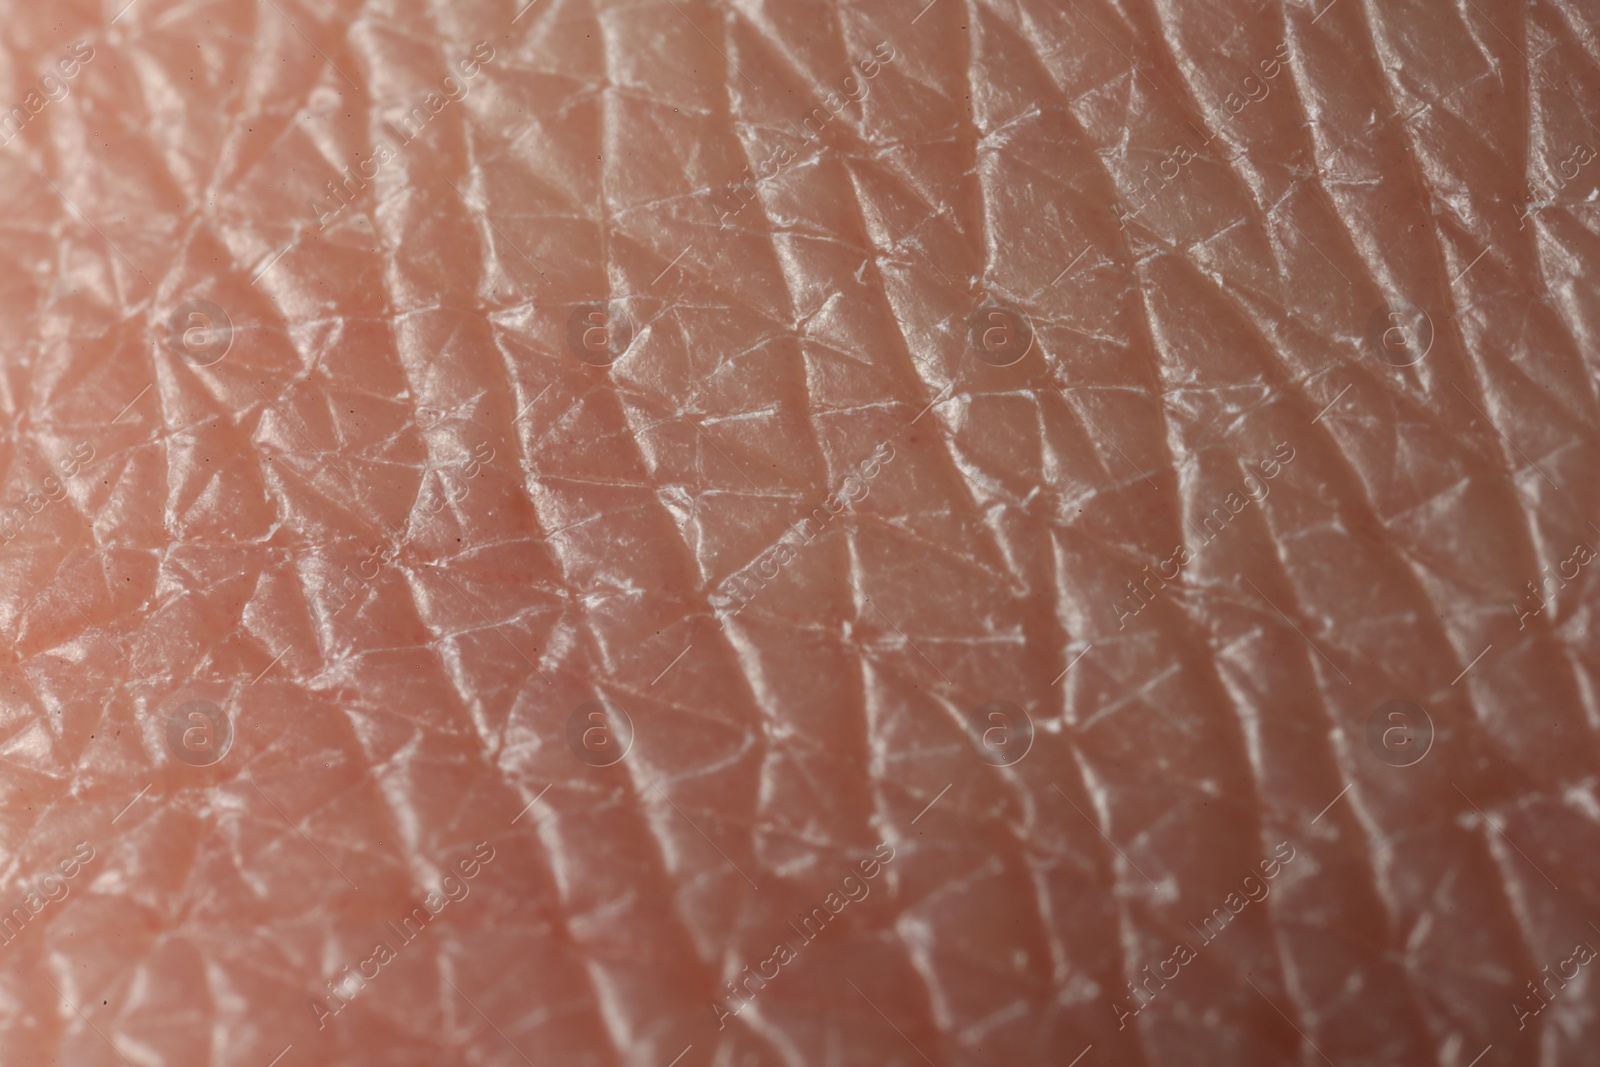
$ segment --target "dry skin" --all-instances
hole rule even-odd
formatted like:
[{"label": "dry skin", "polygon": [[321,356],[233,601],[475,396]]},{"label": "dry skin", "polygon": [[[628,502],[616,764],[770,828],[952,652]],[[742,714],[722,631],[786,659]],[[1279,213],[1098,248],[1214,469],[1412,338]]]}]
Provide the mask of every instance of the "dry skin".
[{"label": "dry skin", "polygon": [[0,1066],[597,1067],[1593,1064],[1600,1041],[1600,689],[1597,442],[1600,7],[1577,0],[1326,0],[1258,6],[1061,0],[649,0],[0,2],[0,189],[5,195],[1,481]]}]

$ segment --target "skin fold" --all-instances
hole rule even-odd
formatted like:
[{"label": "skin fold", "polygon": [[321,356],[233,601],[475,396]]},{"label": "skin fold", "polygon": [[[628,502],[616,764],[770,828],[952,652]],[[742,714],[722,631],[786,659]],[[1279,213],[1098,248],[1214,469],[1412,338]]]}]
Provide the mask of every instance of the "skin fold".
[{"label": "skin fold", "polygon": [[301,3],[0,5],[0,186],[7,195],[0,373],[0,668],[0,1063],[79,1065],[828,1065],[1588,1064],[1600,1035],[1600,793],[1597,789],[1596,205],[1600,203],[1600,15],[1578,2],[1168,4],[1030,0]]}]

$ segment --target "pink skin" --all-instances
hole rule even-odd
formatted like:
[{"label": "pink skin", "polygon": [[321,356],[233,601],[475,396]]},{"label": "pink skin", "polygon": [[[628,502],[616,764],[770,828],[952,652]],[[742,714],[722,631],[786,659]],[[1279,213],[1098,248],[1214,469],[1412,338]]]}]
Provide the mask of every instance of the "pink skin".
[{"label": "pink skin", "polygon": [[[533,1064],[1115,1064],[1431,1062],[1582,1064],[1599,1041],[1586,944],[1600,944],[1592,662],[1598,466],[1588,197],[1600,173],[1582,6],[1450,5],[896,5],[414,5],[378,21],[359,3],[74,8],[3,1],[12,98],[0,101],[0,175],[11,198],[0,497],[7,761],[0,960],[15,1007],[0,1034],[0,1063]],[[227,745],[216,761],[173,753],[170,730]],[[170,719],[197,700],[225,710],[224,723]],[[729,611],[728,583],[755,574],[760,588]]]}]

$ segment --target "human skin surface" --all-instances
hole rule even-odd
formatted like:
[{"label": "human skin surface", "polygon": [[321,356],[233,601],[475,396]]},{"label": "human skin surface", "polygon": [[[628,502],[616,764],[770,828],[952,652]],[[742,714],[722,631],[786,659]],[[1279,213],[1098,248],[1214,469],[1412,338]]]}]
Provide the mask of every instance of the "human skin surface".
[{"label": "human skin surface", "polygon": [[0,1064],[88,1067],[986,1065],[1584,1065],[1600,1040],[1600,856],[1596,290],[1600,10],[1572,2],[1161,4],[1099,0],[662,2],[250,0],[47,5],[1,2],[0,188],[6,191],[1,532]]}]

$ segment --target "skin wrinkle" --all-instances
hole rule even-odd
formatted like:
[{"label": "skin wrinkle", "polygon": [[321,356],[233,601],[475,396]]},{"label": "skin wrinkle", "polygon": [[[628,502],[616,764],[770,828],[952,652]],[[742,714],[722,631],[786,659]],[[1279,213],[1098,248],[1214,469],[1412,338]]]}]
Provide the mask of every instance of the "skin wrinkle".
[{"label": "skin wrinkle", "polygon": [[[588,994],[587,1001],[598,1009],[600,1024],[607,1027],[616,1046],[625,1047],[633,1037],[625,1021],[603,1008],[607,1001],[602,977],[588,968],[582,968]],[[563,523],[548,521],[538,493],[532,492],[529,497],[536,533],[541,529],[547,532],[545,538],[534,537],[533,541],[545,540],[550,546],[546,557],[553,566],[562,563],[561,539],[551,539]],[[536,447],[556,432],[562,420],[553,420],[550,430],[537,441],[529,441],[526,437],[534,431],[530,420],[527,428],[518,435],[523,437],[523,469],[529,472],[530,482],[534,476]],[[662,833],[644,833],[643,837],[652,841],[658,846],[653,858],[657,868],[664,875],[671,870],[669,842]],[[555,837],[556,832],[553,827],[544,837],[547,851],[553,861],[546,876],[559,884],[558,861],[564,843]],[[570,924],[580,903],[571,892],[563,892],[563,902]],[[606,228],[605,222],[607,198],[602,184],[600,200],[602,234]],[[639,799],[644,793],[636,788],[633,808],[649,820],[648,809],[640,808]],[[673,933],[685,940],[689,940],[689,931],[680,919]],[[424,383],[412,382],[413,389],[421,389]],[[569,411],[575,410],[580,400],[575,400]],[[510,757],[508,752],[500,762]]]},{"label": "skin wrinkle", "polygon": [[1467,653],[1467,656],[1471,656],[1469,655],[1473,653]]},{"label": "skin wrinkle", "polygon": [[[806,413],[808,423],[818,447],[808,452],[805,467],[808,473],[827,469],[827,485],[837,484],[838,471],[821,448],[823,412]],[[802,293],[795,284],[794,276],[789,271],[779,271],[789,299],[788,313],[790,322],[803,331],[808,331],[808,324],[802,323],[798,313],[802,303]],[[761,227],[770,236],[774,233],[771,216],[767,208],[767,195],[761,190],[766,181],[752,182]],[[835,19],[832,29],[836,45],[834,51],[835,68],[848,62],[849,44],[843,38],[843,31]],[[798,153],[788,168],[782,168],[773,176],[773,180],[781,176],[784,170],[795,168],[787,180],[791,182],[818,180],[818,176],[804,173],[797,166],[805,160]],[[736,131],[742,124],[735,122],[732,135],[744,150],[745,159],[754,173],[758,163]],[[767,546],[748,559],[763,558],[781,538],[772,538]],[[818,156],[825,159],[827,145],[821,145],[817,150]],[[803,333],[799,344],[802,349],[811,342]],[[729,574],[742,574],[746,565],[742,564]],[[803,491],[796,491],[795,504],[805,497]],[[812,473],[807,480],[814,485],[820,480]]]},{"label": "skin wrinkle", "polygon": [[[1534,512],[1528,512],[1526,555],[1535,567],[1548,562],[1539,546],[1540,537],[1534,526]],[[1494,409],[1498,397],[1492,398],[1487,395],[1487,386],[1478,399],[1494,413],[1490,416],[1498,423],[1503,424],[1504,416]],[[1474,653],[1472,649],[1472,640],[1458,643],[1458,654],[1464,664]],[[1479,358],[1474,360],[1478,365],[1479,377],[1487,382],[1492,369],[1487,360]],[[1457,315],[1465,315],[1467,309],[1457,304]],[[1463,337],[1463,342],[1469,352],[1475,347]],[[1440,249],[1441,260],[1448,257],[1448,250]],[[1507,466],[1513,472],[1516,468],[1513,462]],[[1505,460],[1511,459],[1501,449]],[[1524,77],[1529,77],[1525,70]],[[1530,932],[1524,936],[1532,936]],[[1514,47],[1514,42],[1508,42]],[[1525,152],[1524,159],[1528,158]]]},{"label": "skin wrinkle", "polygon": [[[92,426],[108,473],[13,556],[19,705],[65,765],[19,787],[7,849],[49,838],[61,813],[121,808],[161,746],[90,747],[77,732],[135,737],[160,710],[104,646],[109,639],[159,675],[254,673],[285,648],[256,710],[295,707],[294,725],[232,755],[217,780],[275,767],[295,821],[338,861],[382,881],[396,856],[425,870],[458,820],[520,807],[552,780],[515,884],[561,933],[534,951],[554,990],[518,971],[481,985],[511,929],[459,927],[461,951],[417,966],[417,990],[364,1017],[366,1053],[330,1045],[329,1064],[385,1053],[545,1059],[594,1050],[602,1063],[678,1056],[675,993],[712,982],[719,953],[740,949],[774,881],[887,822],[906,851],[902,895],[832,959],[807,960],[809,1006],[762,1005],[758,1031],[677,1062],[816,1063],[812,1016],[865,1062],[997,1059],[1064,1064],[1093,1040],[1092,1063],[1315,1060],[1242,973],[1339,1064],[1395,1056],[1463,1065],[1483,1046],[1533,1062],[1486,975],[1548,961],[1556,921],[1520,847],[1588,902],[1590,836],[1559,798],[1593,776],[1583,635],[1591,584],[1514,648],[1502,642],[1503,586],[1570,546],[1593,435],[1582,287],[1559,294],[1561,266],[1582,267],[1584,208],[1544,213],[1529,244],[1503,240],[1512,217],[1475,153],[1498,142],[1461,127],[1506,116],[1482,75],[1392,132],[1330,90],[1329,54],[1355,55],[1350,82],[1401,101],[1434,84],[1426,53],[1385,84],[1364,53],[1395,59],[1406,27],[1377,4],[1276,8],[1317,53],[1293,67],[1296,103],[1249,109],[1317,163],[1284,179],[1266,135],[1198,197],[1245,209],[1217,232],[1138,234],[1103,272],[1110,173],[1066,103],[1076,78],[1027,68],[1108,60],[1110,93],[1142,81],[1070,7],[993,10],[944,0],[895,43],[909,74],[853,132],[864,148],[806,170],[795,229],[718,235],[662,224],[689,195],[630,197],[628,171],[676,171],[678,160],[638,160],[641,118],[672,124],[672,77],[720,91],[728,104],[706,136],[737,136],[748,85],[709,45],[764,79],[729,42],[749,32],[786,65],[808,28],[719,6],[703,40],[667,6],[527,15],[506,61],[541,83],[475,89],[540,105],[603,66],[605,133],[573,142],[583,209],[539,210],[561,173],[553,137],[466,190],[503,226],[511,212],[572,268],[552,283],[500,264],[499,236],[420,170],[367,210],[388,241],[331,255],[332,272],[379,276],[372,307],[295,252],[264,278],[248,345],[208,375],[141,351],[170,291],[244,256],[205,244],[211,225],[171,228],[161,182],[97,139],[69,194],[164,288],[152,296],[70,208],[18,198],[70,243],[38,292],[30,260],[4,322],[48,338],[0,386],[19,425],[6,468],[25,470],[31,441]],[[107,853],[122,884],[83,897],[113,911],[141,893],[139,930],[184,937],[176,886],[223,901],[205,920],[224,939],[248,927],[283,954],[272,980],[303,996],[308,960],[358,927],[361,897],[296,898],[318,856],[272,812],[247,836],[233,828],[241,802],[179,773],[119,822]],[[851,529],[805,599],[717,641],[694,632],[694,575],[759,539],[748,534],[878,421],[899,429],[929,404],[913,464],[886,470],[882,513]],[[1128,1043],[1101,1041],[1114,982],[1171,920],[1096,827],[1185,902],[1232,878],[1272,824],[1306,837],[1319,874],[1276,893],[1256,949],[1189,993],[1167,993]],[[1206,574],[1139,642],[1099,645],[1046,693],[1092,632],[1096,571],[1167,530],[1282,419],[1307,453],[1303,483],[1275,489],[1239,548],[1204,547]],[[394,487],[425,550],[391,620],[361,609],[304,627],[305,592],[272,597],[299,550],[384,539],[378,518]],[[516,430],[520,468],[496,515],[476,482],[454,528],[414,514],[416,478],[451,430],[396,429],[371,412],[451,400],[461,378],[478,387],[466,422],[498,447]],[[617,694],[649,740],[611,781],[574,770],[558,732],[567,708],[442,577],[449,576],[563,685]],[[627,362],[596,372],[538,333],[551,306],[605,289],[658,302]],[[1361,735],[1368,691],[1403,689],[1436,710],[1440,747],[1416,775],[1375,770]],[[150,1019],[82,968],[76,893],[38,942],[66,995],[126,1050]],[[1013,377],[972,364],[962,346],[967,278],[1028,312],[1039,348]],[[1390,374],[1361,347],[1365,305],[1422,286],[1439,335],[1421,367]],[[1004,694],[1035,709],[1040,750],[1016,768],[967,768],[962,730],[969,707]],[[1208,57],[1179,61],[1178,12],[1079,3],[1098,26],[1158,45],[1147,75],[1197,89]],[[270,10],[264,40],[219,53],[244,74],[293,62],[286,86],[344,86]],[[32,956],[14,971],[47,1056],[98,1039],[39,982]],[[227,156],[200,127],[165,133],[128,92],[135,145],[157,162],[180,135],[228,200]],[[444,278],[473,280],[472,320],[515,297],[529,317],[458,328],[411,308]],[[287,13],[361,83],[404,61],[289,6]],[[1580,1062],[1588,1032],[1575,989],[1534,1025],[1545,1063]],[[249,993],[250,1017],[205,1000],[186,1042],[225,1026],[270,1036],[269,995]],[[243,247],[283,248],[283,222],[267,206],[213,217]],[[21,138],[54,149],[79,105],[114,95],[85,79]],[[450,109],[439,165],[488,172],[468,117]],[[163,69],[136,8],[107,49]],[[766,891],[755,894],[649,785],[657,781]],[[1445,216],[1377,198],[1408,169]],[[1066,754],[1080,776],[1057,775],[1095,824],[1035,791]],[[1247,576],[1354,679],[1360,698],[1241,579]],[[847,294],[804,322],[797,368],[775,339],[830,289]],[[1005,138],[940,133],[950,115],[986,109]],[[1465,6],[1439,54],[1498,36]],[[205,461],[250,470],[265,452],[295,471],[206,482]],[[1505,832],[1459,821],[1448,770]],[[125,355],[106,358],[97,338],[142,301]],[[115,962],[167,977],[156,950],[121,940]],[[148,195],[151,232],[182,234],[160,250],[120,215]],[[1043,380],[1101,395],[1082,410],[1037,398]],[[153,559],[146,586],[118,601],[123,557]],[[656,56],[638,46],[657,9],[677,37]],[[301,150],[285,139],[280,156],[243,153],[276,182]],[[264,911],[240,913],[225,876],[260,887]],[[1358,150],[1379,152],[1370,184],[1335,168]],[[163,836],[178,815],[229,849]],[[258,380],[283,415],[230,385],[234,370]],[[116,428],[103,425],[147,380],[159,386]],[[1485,5],[1519,41],[1533,15]],[[1452,231],[1402,247],[1402,227],[1444,223]],[[838,249],[872,253],[853,289]],[[1154,491],[1110,446],[1175,483]],[[475,1014],[433,976],[437,964],[483,1012]],[[1085,246],[1093,251],[1059,287],[1044,285]],[[908,820],[954,778],[957,787],[913,827]],[[576,27],[569,57],[538,45]],[[257,340],[258,317],[284,321],[280,338]],[[1508,770],[1480,796],[1480,764]],[[1462,405],[1456,381],[1507,437]],[[867,337],[849,366],[827,353]],[[1351,276],[1346,290],[1304,234]],[[62,575],[54,599],[32,571]],[[245,573],[242,595],[215,577]]]},{"label": "skin wrinkle", "polygon": [[[674,851],[666,832],[666,814],[662,813],[661,819],[656,826],[656,832],[653,836],[656,840],[656,844],[664,869],[670,869],[667,859]],[[705,946],[703,937],[696,937],[696,932],[687,920],[681,906],[677,908],[678,930],[682,936],[691,941],[701,941],[703,950]],[[605,178],[602,178],[602,187],[600,187],[600,200],[602,200],[602,223],[599,228],[602,233],[602,262],[606,262],[605,243],[605,236],[607,228],[605,220],[607,203],[611,200],[606,193]],[[714,977],[707,966],[696,966],[696,986],[714,985]],[[775,1051],[781,1051],[782,1039],[768,1033],[765,1037],[766,1045]],[[748,694],[749,702],[746,706],[757,705],[760,698],[760,690],[753,685]],[[626,1035],[614,1032],[617,1048],[627,1048]],[[729,115],[733,114],[731,93],[725,93],[725,100]],[[731,77],[725,74],[722,84],[731,89]],[[726,50],[726,41],[717,46],[718,54]],[[610,128],[606,128],[604,137],[610,140]],[[705,958],[707,953],[701,952],[699,958]],[[602,177],[607,173],[606,168],[602,168]],[[606,109],[605,115],[610,115],[612,110]],[[686,549],[691,546],[680,541]],[[755,675],[745,675],[753,680]],[[754,852],[754,842],[750,850]],[[668,516],[666,522],[671,522]],[[613,291],[617,289],[613,284]],[[758,1019],[758,1015],[753,1018]]]}]

